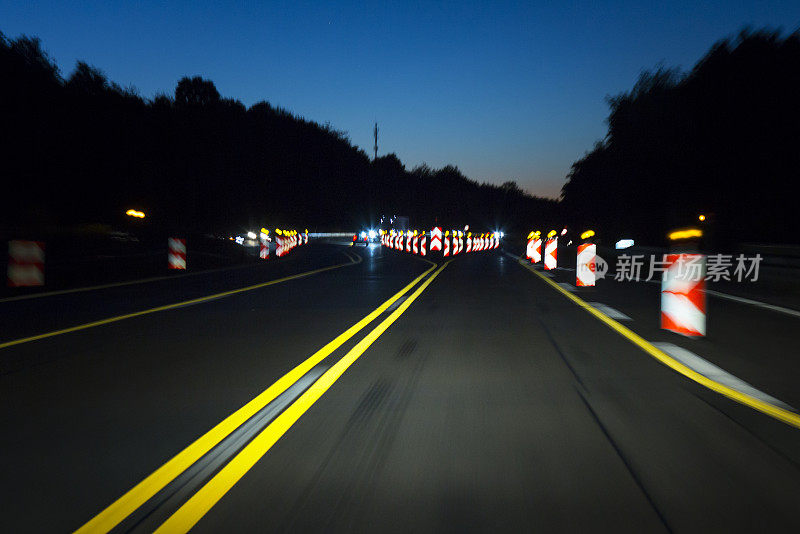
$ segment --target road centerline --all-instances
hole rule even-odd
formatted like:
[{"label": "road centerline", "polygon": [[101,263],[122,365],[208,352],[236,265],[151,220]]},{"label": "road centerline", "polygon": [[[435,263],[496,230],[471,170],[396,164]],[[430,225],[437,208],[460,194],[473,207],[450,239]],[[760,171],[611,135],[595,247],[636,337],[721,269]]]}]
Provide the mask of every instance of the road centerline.
[{"label": "road centerline", "polygon": [[304,376],[343,344],[372,322],[434,270],[435,265],[425,271],[370,313],[279,379],[260,394],[219,423],[120,497],[81,527],[75,532],[80,533],[108,532],[128,517],[171,482],[194,464],[218,444]]},{"label": "road centerline", "polygon": [[452,260],[441,265],[395,310],[318,379],[312,386],[272,422],[195,494],[154,532],[158,533],[188,532],[271,448],[300,418],[344,373],[409,307]]}]

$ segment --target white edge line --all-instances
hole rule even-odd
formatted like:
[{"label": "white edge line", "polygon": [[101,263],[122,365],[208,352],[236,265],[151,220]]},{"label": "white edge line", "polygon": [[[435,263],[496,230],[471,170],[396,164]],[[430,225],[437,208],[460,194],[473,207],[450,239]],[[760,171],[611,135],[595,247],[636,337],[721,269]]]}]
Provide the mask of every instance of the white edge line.
[{"label": "white edge line", "polygon": [[713,296],[729,300],[762,308],[768,310],[800,318],[800,311],[795,310],[767,303],[727,294],[711,290],[706,290],[706,293]]}]

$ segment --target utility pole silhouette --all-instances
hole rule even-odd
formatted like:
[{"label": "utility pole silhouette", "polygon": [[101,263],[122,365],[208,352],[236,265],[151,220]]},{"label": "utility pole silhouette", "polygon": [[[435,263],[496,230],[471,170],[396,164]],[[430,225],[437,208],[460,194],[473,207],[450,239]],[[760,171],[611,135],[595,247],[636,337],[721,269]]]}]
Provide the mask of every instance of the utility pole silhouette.
[{"label": "utility pole silhouette", "polygon": [[374,129],[374,160],[378,159],[377,158],[378,144],[378,127],[377,122],[375,122]]}]

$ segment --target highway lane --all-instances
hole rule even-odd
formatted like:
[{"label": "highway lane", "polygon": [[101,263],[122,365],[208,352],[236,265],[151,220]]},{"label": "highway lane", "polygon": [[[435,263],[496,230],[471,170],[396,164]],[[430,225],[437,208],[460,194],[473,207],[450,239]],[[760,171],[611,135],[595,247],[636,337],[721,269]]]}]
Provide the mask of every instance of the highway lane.
[{"label": "highway lane", "polygon": [[112,284],[107,287],[85,291],[70,290],[43,296],[35,293],[25,298],[0,299],[0,309],[3,319],[0,329],[0,344],[8,341],[115,316],[192,299],[314,270],[350,263],[342,248],[316,243],[308,246],[297,247],[287,257],[226,268],[195,272],[165,271],[162,277]]},{"label": "highway lane", "polygon": [[[388,258],[378,249],[334,249],[333,258],[325,247],[319,247],[319,257],[305,267],[348,262],[342,250],[364,257],[360,263],[194,305],[137,317],[102,326],[0,349],[0,357],[4,363],[16,362],[11,373],[0,376],[2,439],[3,502],[14,514],[3,521],[15,531],[61,531],[75,529],[232,412],[242,406],[295,366],[383,302],[430,266],[415,257]],[[275,273],[268,270],[231,280],[229,272],[216,273],[226,279],[212,284],[214,290],[236,287],[234,282],[247,283],[272,279]],[[171,299],[194,296],[197,282],[188,277],[169,286]],[[118,300],[95,295],[94,305],[110,304],[102,315],[118,311]],[[136,301],[139,306],[168,298],[160,293]],[[142,295],[153,288],[149,283],[136,289]],[[89,294],[71,296],[87,299]],[[47,299],[39,299],[43,309]]]},{"label": "highway lane", "polygon": [[[655,532],[795,530],[800,526],[795,512],[800,481],[797,463],[707,402],[702,388],[667,369],[508,259],[494,254],[457,258],[406,313],[370,347],[354,365],[195,526],[197,532],[216,532],[234,527],[246,531],[564,530]],[[752,425],[774,428],[786,447],[799,447],[797,430],[758,414]]]},{"label": "highway lane", "polygon": [[[495,253],[461,257],[429,275],[305,376],[319,384],[341,360],[356,352],[352,365],[279,434],[276,442],[208,511],[194,518],[196,531],[483,530],[538,530],[709,531],[797,530],[796,503],[800,482],[798,430],[715,394],[666,368],[508,257]],[[188,444],[429,267],[404,254],[359,250],[366,258],[361,264],[218,300],[41,341],[4,350],[59,351],[65,356],[0,378],[4,398],[3,427],[17,430],[3,445],[4,470],[15,483],[14,493],[3,497],[14,511],[11,526],[34,531],[74,529]],[[133,528],[149,531],[186,508],[188,494],[158,509]],[[287,399],[264,432],[296,407],[314,387]],[[217,483],[211,471],[191,489],[196,497]],[[224,467],[246,464],[246,446]],[[369,332],[393,318],[385,331]]]}]

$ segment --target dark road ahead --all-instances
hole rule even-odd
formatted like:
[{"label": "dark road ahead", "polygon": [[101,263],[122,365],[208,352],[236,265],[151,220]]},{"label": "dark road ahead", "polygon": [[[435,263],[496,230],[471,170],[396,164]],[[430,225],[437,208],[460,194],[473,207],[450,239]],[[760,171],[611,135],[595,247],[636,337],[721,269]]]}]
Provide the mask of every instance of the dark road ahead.
[{"label": "dark road ahead", "polygon": [[[545,279],[500,251],[433,262],[388,250],[316,244],[285,261],[155,282],[1,303],[0,371],[4,532],[118,532],[462,531],[800,532],[800,428],[730,399],[678,374],[574,302]],[[594,290],[573,292],[585,301],[602,302],[629,315],[626,326],[648,341],[691,349],[786,407],[800,405],[797,363],[775,343],[764,348],[740,332],[749,327],[785,342],[800,320],[724,301],[712,302],[720,318],[710,338],[696,342],[657,330],[657,303],[648,309],[654,288],[609,283]],[[42,338],[36,336],[97,321],[103,323]],[[553,279],[565,283],[573,274],[560,270]]]}]

